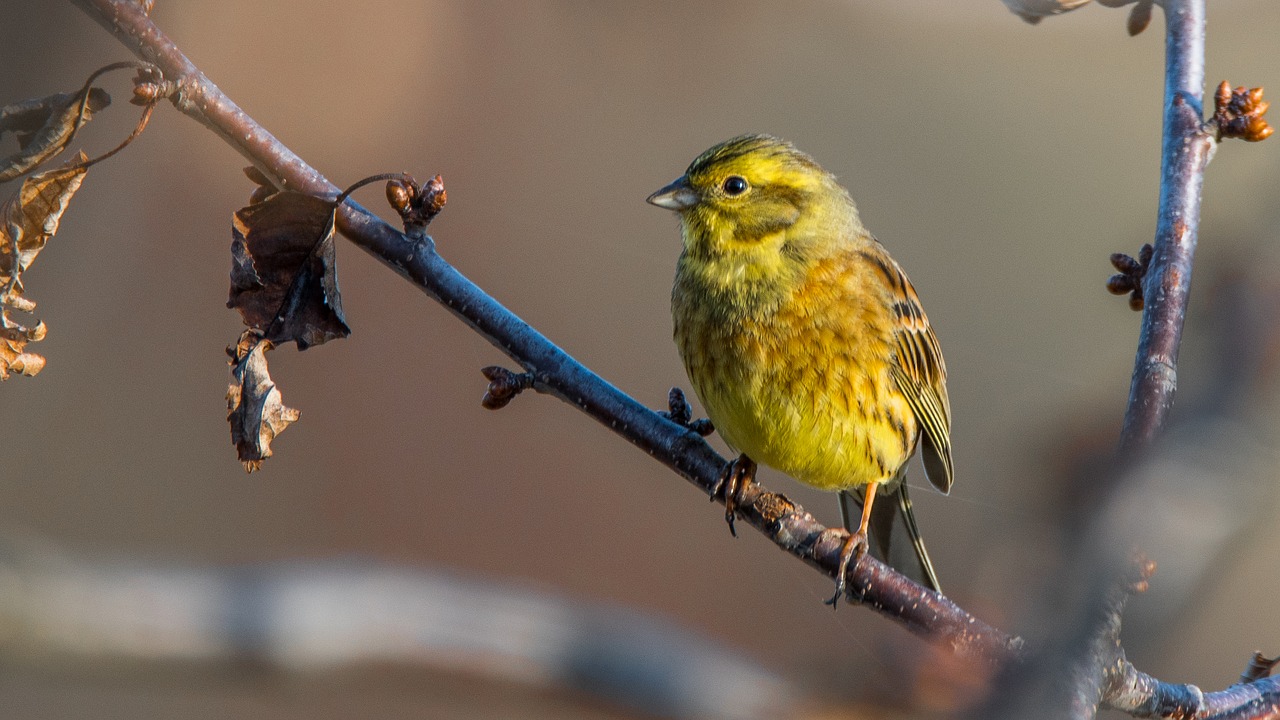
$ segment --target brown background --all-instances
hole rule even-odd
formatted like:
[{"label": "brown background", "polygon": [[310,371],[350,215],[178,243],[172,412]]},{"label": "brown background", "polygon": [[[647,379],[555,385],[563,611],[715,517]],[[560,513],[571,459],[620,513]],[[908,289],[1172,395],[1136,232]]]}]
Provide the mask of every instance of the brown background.
[{"label": "brown background", "polygon": [[[1124,33],[1124,13],[1093,6],[1031,28],[994,0],[875,2],[278,2],[160,3],[152,15],[213,81],[300,155],[340,186],[375,172],[443,173],[450,204],[431,229],[442,254],[487,291],[619,388],[657,408],[671,385],[688,385],[671,341],[667,294],[679,244],[675,219],[642,201],[710,144],[740,132],[765,131],[790,138],[846,182],[870,227],[911,274],[945,348],[955,420],[956,484],[951,497],[915,492],[920,519],[948,593],[984,618],[1016,631],[1044,626],[1021,610],[1036,596],[1049,552],[1071,447],[1108,447],[1124,408],[1139,317],[1103,290],[1111,251],[1133,251],[1152,236],[1158,176],[1164,18],[1133,40]],[[830,583],[751,534],[731,540],[717,510],[679,478],[563,403],[529,394],[496,414],[480,408],[481,368],[506,358],[365,253],[339,242],[341,282],[352,338],[300,354],[285,348],[272,356],[273,375],[303,419],[276,442],[277,456],[251,477],[236,462],[225,423],[225,348],[240,328],[226,301],[230,216],[251,191],[240,157],[194,122],[163,106],[135,147],[92,171],[56,238],[25,279],[49,331],[44,374],[0,385],[6,427],[0,524],[46,537],[69,552],[228,565],[351,555],[617,602],[671,618],[826,696],[894,694],[921,650],[905,632],[864,609],[823,607]],[[1231,683],[1254,648],[1280,653],[1280,627],[1264,620],[1276,589],[1273,494],[1247,504],[1252,543],[1223,557],[1191,608],[1153,635],[1130,638],[1130,659],[1163,678],[1216,689]],[[1224,273],[1242,266],[1264,277],[1274,273],[1280,144],[1223,146],[1208,172],[1195,295],[1198,308]],[[129,55],[69,3],[8,3],[0,17],[0,103],[76,88],[94,68]],[[134,717],[187,716],[187,685],[23,671],[0,689],[33,717],[73,716],[90,707]],[[1271,0],[1215,0],[1210,9],[1207,81],[1280,87],[1280,8]],[[267,691],[245,706],[231,684],[188,696],[228,714],[290,717],[328,697]],[[1180,378],[1185,400],[1214,387],[1210,324],[1193,316]],[[128,132],[127,83],[122,73],[105,81],[117,103],[77,141],[100,153]],[[767,471],[761,480],[836,523],[836,500]],[[417,714],[416,686],[406,682],[397,712]],[[1279,479],[1269,464],[1248,482],[1267,489]],[[368,207],[383,207],[376,188],[357,196]],[[1160,574],[1132,615],[1161,593]]]}]

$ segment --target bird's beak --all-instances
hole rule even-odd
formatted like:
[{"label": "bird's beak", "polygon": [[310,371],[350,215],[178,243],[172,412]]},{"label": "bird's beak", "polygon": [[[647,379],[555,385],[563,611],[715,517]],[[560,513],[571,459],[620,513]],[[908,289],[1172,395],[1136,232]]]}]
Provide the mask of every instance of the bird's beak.
[{"label": "bird's beak", "polygon": [[659,207],[675,211],[683,211],[695,205],[699,200],[698,195],[689,182],[687,176],[682,175],[681,177],[650,195],[647,199],[649,203]]}]

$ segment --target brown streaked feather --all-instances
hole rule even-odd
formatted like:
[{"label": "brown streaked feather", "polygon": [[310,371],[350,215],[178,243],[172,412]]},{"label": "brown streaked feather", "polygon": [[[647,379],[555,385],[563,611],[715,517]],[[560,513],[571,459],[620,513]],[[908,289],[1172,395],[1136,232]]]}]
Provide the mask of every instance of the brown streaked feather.
[{"label": "brown streaked feather", "polygon": [[952,483],[953,472],[950,437],[950,412],[946,386],[946,369],[939,344],[912,284],[900,268],[877,243],[875,247],[883,262],[893,269],[895,282],[890,283],[896,297],[892,307],[897,323],[894,335],[895,356],[890,368],[895,382],[915,414],[922,431],[921,455],[929,481],[942,493],[947,493]]}]

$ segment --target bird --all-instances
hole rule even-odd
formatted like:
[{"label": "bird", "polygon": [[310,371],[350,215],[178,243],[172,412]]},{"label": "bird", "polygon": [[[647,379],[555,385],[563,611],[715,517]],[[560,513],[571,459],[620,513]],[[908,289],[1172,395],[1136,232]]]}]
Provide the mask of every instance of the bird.
[{"label": "bird", "polygon": [[[927,480],[941,493],[949,493],[953,478],[950,411],[944,362],[938,339],[905,272],[865,227],[847,190],[812,158],[787,141],[765,134],[748,134],[719,143],[695,158],[682,176],[648,196],[647,202],[679,214],[682,242],[671,297],[675,341],[692,386],[714,428],[738,457],[727,465],[711,497],[723,492],[730,529],[741,490],[753,479],[758,461],[817,489],[837,492],[847,538],[842,545],[833,606],[845,595],[847,569],[869,551],[935,591],[941,591],[937,576],[918,529],[905,480],[908,462],[919,447]],[[905,529],[913,554],[891,540]],[[892,501],[876,503],[877,495],[892,495]],[[891,561],[890,546],[900,548]]]}]

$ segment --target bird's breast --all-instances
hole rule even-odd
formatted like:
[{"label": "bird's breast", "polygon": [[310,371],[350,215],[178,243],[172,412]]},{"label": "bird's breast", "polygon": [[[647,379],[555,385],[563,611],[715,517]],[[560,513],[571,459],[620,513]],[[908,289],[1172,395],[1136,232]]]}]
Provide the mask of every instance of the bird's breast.
[{"label": "bird's breast", "polygon": [[673,296],[675,339],[692,384],[719,433],[732,448],[811,485],[830,490],[843,489],[894,477],[913,449],[917,432],[913,415],[894,388],[889,372],[887,332],[871,305],[858,297],[856,279],[833,280],[830,268],[817,267],[774,303],[755,305],[735,303],[703,284],[678,277]]}]

